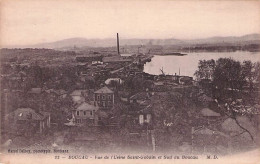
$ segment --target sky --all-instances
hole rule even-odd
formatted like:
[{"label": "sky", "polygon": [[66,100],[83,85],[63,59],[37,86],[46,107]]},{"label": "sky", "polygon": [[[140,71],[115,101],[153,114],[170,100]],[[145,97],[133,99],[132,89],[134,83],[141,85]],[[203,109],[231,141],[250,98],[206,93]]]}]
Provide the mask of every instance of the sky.
[{"label": "sky", "polygon": [[100,0],[96,1],[79,0],[75,1],[61,0],[3,0],[0,5],[0,33],[1,37],[0,46],[21,45],[28,45],[46,42],[50,42],[70,38],[79,37],[91,39],[96,38],[114,38],[117,32],[119,33],[121,38],[141,38],[156,39],[160,38],[193,39],[210,37],[215,36],[240,36],[252,33],[260,33],[260,5],[259,1],[173,1],[166,0],[148,1],[104,1]]}]

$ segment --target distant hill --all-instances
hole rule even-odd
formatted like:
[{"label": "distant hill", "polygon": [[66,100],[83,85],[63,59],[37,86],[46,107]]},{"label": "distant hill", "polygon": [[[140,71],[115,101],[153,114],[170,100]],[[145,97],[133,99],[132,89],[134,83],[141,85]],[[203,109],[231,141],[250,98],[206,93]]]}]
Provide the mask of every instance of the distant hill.
[{"label": "distant hill", "polygon": [[244,43],[260,41],[260,34],[250,34],[242,36],[238,37],[236,36],[220,37],[219,36],[202,39],[188,40],[187,39],[186,43],[197,44],[212,44],[229,43],[235,43],[239,44],[239,43],[243,44]]},{"label": "distant hill", "polygon": [[[181,40],[172,38],[168,39],[120,39],[120,46],[129,45],[127,46],[134,45],[184,45],[182,46],[201,44],[245,44],[260,43],[260,34],[247,34],[249,35],[239,36],[234,36],[222,37],[218,36],[214,37],[198,39],[188,40]],[[96,39],[76,38],[71,38],[67,39],[54,42],[44,43],[32,45],[24,46],[14,46],[9,48],[47,48],[54,49],[71,48],[75,47],[79,48],[84,47],[111,47],[116,46],[116,38],[100,39]]]}]

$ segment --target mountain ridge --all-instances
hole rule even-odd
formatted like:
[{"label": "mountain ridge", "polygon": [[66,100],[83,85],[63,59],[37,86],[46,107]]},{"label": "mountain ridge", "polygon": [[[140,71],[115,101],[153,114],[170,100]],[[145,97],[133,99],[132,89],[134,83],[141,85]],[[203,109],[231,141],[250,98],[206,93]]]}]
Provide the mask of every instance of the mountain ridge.
[{"label": "mountain ridge", "polygon": [[[160,39],[152,39],[130,38],[121,38],[120,41],[120,45],[123,46],[128,45],[126,46],[137,45],[185,45],[206,44],[242,44],[247,42],[260,43],[260,34],[256,33],[252,33],[254,34],[249,34],[241,36],[215,36],[206,38],[196,39],[178,39],[174,38]],[[42,48],[59,49],[65,47],[112,47],[116,46],[116,39],[114,38],[96,39],[89,39],[81,37],[72,37],[74,38],[69,38],[52,42],[41,43],[32,45],[20,46],[10,46],[10,48]]]}]

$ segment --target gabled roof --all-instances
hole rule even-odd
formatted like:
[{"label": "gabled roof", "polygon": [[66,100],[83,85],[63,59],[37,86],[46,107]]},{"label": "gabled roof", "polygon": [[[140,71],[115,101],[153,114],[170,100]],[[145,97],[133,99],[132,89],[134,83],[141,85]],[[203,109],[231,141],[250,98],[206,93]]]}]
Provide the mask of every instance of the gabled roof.
[{"label": "gabled roof", "polygon": [[152,112],[152,107],[153,106],[149,105],[147,106],[139,112],[143,113],[141,114],[151,114]]},{"label": "gabled roof", "polygon": [[94,92],[95,93],[115,93],[107,87],[106,86]]},{"label": "gabled roof", "polygon": [[42,120],[50,115],[48,112],[37,112],[34,110],[30,108],[18,108],[18,109],[10,113],[6,116],[7,119],[12,118],[16,119],[17,120]]},{"label": "gabled roof", "polygon": [[204,116],[209,117],[218,117],[221,115],[218,113],[213,111],[208,108],[204,108],[201,110],[201,114]]},{"label": "gabled roof", "polygon": [[105,84],[110,84],[112,80],[113,81],[116,81],[120,83],[121,85],[123,83],[122,79],[118,78],[108,78],[105,82]]},{"label": "gabled roof", "polygon": [[224,130],[227,131],[235,132],[239,132],[239,133],[244,131],[245,130],[241,129],[235,120],[236,119],[228,118],[221,124],[221,125]]},{"label": "gabled roof", "polygon": [[87,92],[85,91],[87,90],[75,90],[69,95],[74,96],[81,96],[83,92],[84,93]]},{"label": "gabled roof", "polygon": [[147,92],[140,92],[130,97],[131,101],[133,99],[139,99],[137,100],[141,99],[145,99],[150,96],[149,95]]},{"label": "gabled roof", "polygon": [[217,130],[213,130],[206,127],[204,127],[200,129],[196,131],[195,130],[195,134],[210,135],[220,135],[226,137],[230,137],[228,135],[222,132]]},{"label": "gabled roof", "polygon": [[42,93],[42,89],[40,88],[32,88],[27,92],[33,94],[38,94]]},{"label": "gabled roof", "polygon": [[164,83],[160,81],[158,82],[154,82],[154,85],[159,86],[165,85],[164,84]]},{"label": "gabled roof", "polygon": [[98,107],[97,107],[93,105],[91,105],[89,104],[85,102],[81,104],[75,109],[78,110],[82,110],[87,111],[98,110]]},{"label": "gabled roof", "polygon": [[44,91],[47,93],[53,93],[59,95],[63,95],[67,93],[65,90],[61,89],[57,90],[53,89],[49,89]]}]

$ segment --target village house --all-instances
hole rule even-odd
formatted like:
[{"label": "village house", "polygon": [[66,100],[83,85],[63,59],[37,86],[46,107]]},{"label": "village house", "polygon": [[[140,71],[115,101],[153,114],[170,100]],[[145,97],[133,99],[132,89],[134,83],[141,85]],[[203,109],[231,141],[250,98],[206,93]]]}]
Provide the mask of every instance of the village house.
[{"label": "village house", "polygon": [[85,97],[89,94],[87,94],[87,90],[75,90],[69,95],[73,98],[72,99],[75,104],[79,104],[85,101]]},{"label": "village house", "polygon": [[146,125],[151,125],[152,121],[152,110],[151,105],[150,105],[146,107],[140,111],[139,116],[139,124],[141,125],[148,124]]},{"label": "village house", "polygon": [[151,96],[149,92],[140,92],[134,95],[129,98],[131,104],[132,103],[138,103],[139,104],[150,98],[150,96]]},{"label": "village house", "polygon": [[179,77],[179,84],[184,85],[191,85],[192,83],[193,78],[188,76],[183,76]]},{"label": "village house", "polygon": [[135,56],[137,55],[133,53],[121,53],[120,56],[128,57]]},{"label": "village house", "polygon": [[44,91],[46,92],[46,93],[50,95],[50,96],[54,98],[58,98],[61,99],[66,97],[67,96],[67,92],[65,90],[61,89],[56,90],[54,89],[49,89]]},{"label": "village house", "polygon": [[98,107],[95,106],[87,103],[85,102],[81,104],[74,110],[73,109],[73,114],[75,118],[75,121],[76,125],[92,125],[97,124],[97,122],[98,120],[94,118],[98,118],[95,116],[97,111],[98,111]]},{"label": "village house", "polygon": [[152,87],[153,91],[158,92],[163,92],[169,90],[167,86],[163,84],[165,83],[161,81],[155,81],[153,86]]},{"label": "village house", "polygon": [[208,108],[203,108],[201,111],[202,116],[210,118],[216,118],[222,116],[220,114]]},{"label": "village house", "polygon": [[211,121],[212,122],[213,122],[221,118],[220,116],[221,116],[220,114],[208,108],[203,108],[200,112],[203,117],[202,118],[202,119],[206,120],[209,125]]},{"label": "village house", "polygon": [[36,111],[30,108],[19,108],[14,111],[6,115],[5,120],[7,122],[6,126],[7,124],[10,133],[18,133],[22,134],[27,132],[28,130],[32,130],[32,133],[41,133],[45,132],[49,127],[50,129],[50,113],[41,111]]},{"label": "village house", "polygon": [[119,78],[108,78],[105,82],[106,85],[112,84],[114,82],[118,84],[122,84],[123,82],[123,80]]},{"label": "village house", "polygon": [[215,153],[217,154],[221,152],[225,152],[225,154],[228,153],[230,148],[229,135],[228,135],[224,133],[220,130],[214,128],[203,126],[202,127],[198,127],[194,128],[193,126],[191,133],[192,137],[192,142],[191,140],[192,146],[192,150],[193,152],[208,153]]},{"label": "village house", "polygon": [[43,89],[41,88],[31,88],[27,93],[34,96],[34,95],[38,95],[42,93],[43,93]]},{"label": "village house", "polygon": [[99,107],[103,109],[109,109],[113,107],[114,105],[114,92],[107,87],[106,86],[94,92],[94,105]]}]

